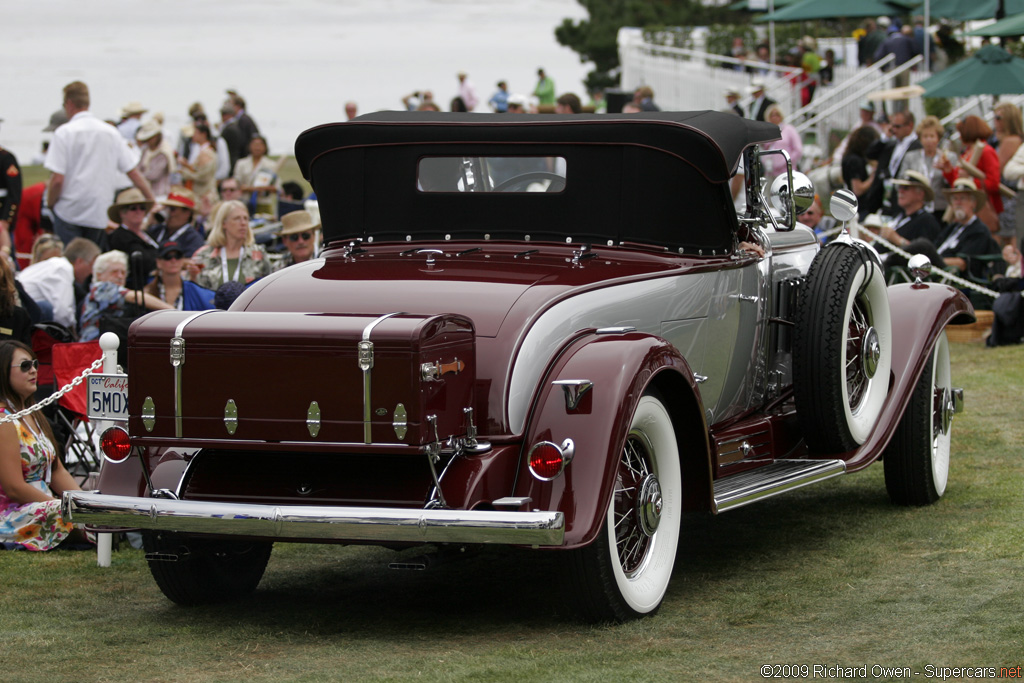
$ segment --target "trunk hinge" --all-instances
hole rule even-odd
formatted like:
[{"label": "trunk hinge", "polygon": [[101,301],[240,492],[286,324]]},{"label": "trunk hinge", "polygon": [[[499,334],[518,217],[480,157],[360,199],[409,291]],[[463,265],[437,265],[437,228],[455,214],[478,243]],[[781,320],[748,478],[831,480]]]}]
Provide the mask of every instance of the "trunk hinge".
[{"label": "trunk hinge", "polygon": [[357,358],[358,366],[363,374],[363,410],[364,432],[364,443],[368,444],[372,443],[371,373],[374,363],[374,346],[370,338],[373,328],[388,318],[398,315],[403,315],[403,312],[393,312],[379,317],[365,327],[362,334],[362,339],[357,346],[358,353]]},{"label": "trunk hinge", "polygon": [[182,320],[176,327],[174,336],[170,341],[170,361],[174,371],[174,390],[175,434],[178,438],[182,437],[183,396],[182,387],[182,367],[185,361],[185,340],[183,336],[184,329],[191,321],[212,311],[208,310],[199,312]]}]

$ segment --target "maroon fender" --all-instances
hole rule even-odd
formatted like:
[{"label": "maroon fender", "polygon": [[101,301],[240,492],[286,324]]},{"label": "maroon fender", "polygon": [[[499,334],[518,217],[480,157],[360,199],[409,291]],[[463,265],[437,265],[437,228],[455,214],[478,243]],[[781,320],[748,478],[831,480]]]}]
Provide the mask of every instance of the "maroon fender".
[{"label": "maroon fender", "polygon": [[[678,350],[663,339],[646,334],[634,332],[612,336],[589,334],[571,343],[555,362],[538,389],[525,433],[515,495],[532,497],[531,508],[562,511],[566,517],[565,547],[579,547],[592,542],[600,530],[610,499],[616,470],[631,418],[638,402],[648,388],[656,389],[673,417],[683,465],[684,500],[692,506],[706,506],[711,491],[710,454],[702,405],[692,372]],[[532,445],[545,440],[560,445],[567,438],[574,442],[575,456],[560,476],[549,482],[538,481],[529,471],[527,457]],[[554,380],[585,379],[593,383],[575,408],[569,408],[562,386],[553,384]]]},{"label": "maroon fender", "polygon": [[882,410],[877,427],[861,447],[847,455],[847,471],[856,471],[869,465],[879,457],[892,437],[925,365],[930,358],[935,343],[947,324],[967,324],[975,321],[973,306],[962,292],[944,284],[902,284],[888,287],[888,291],[893,331],[893,350],[889,396]]}]

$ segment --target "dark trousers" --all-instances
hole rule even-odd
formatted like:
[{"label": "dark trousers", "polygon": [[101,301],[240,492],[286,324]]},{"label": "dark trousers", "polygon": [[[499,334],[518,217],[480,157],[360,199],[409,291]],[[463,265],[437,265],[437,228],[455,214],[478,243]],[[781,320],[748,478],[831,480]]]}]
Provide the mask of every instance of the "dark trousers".
[{"label": "dark trousers", "polygon": [[66,247],[73,239],[80,237],[84,237],[91,240],[99,246],[101,250],[106,250],[106,230],[76,225],[67,222],[62,219],[54,212],[53,215],[53,226],[54,232],[62,241]]}]

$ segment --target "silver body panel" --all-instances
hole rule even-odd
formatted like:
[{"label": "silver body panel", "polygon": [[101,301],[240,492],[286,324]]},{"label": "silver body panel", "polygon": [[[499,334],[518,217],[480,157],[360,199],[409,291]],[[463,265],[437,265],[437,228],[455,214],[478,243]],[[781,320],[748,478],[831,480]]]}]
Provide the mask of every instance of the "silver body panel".
[{"label": "silver body panel", "polygon": [[819,248],[812,231],[799,225],[793,232],[769,232],[770,251],[760,261],[738,268],[665,277],[602,288],[563,300],[543,313],[526,332],[513,367],[507,404],[509,424],[514,434],[523,432],[530,401],[542,373],[565,341],[580,329],[627,326],[665,339],[678,349],[694,373],[709,378],[699,387],[709,424],[738,415],[763,399],[769,371],[777,370],[774,359],[768,360],[767,323],[774,310],[774,297],[779,281],[805,274]]}]

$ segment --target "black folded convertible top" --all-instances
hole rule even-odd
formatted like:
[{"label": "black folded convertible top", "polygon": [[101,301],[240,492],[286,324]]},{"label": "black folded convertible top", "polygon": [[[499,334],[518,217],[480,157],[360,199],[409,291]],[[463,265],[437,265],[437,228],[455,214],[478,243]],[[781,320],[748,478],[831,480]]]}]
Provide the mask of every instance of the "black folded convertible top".
[{"label": "black folded convertible top", "polygon": [[489,143],[595,143],[646,145],[686,158],[699,167],[711,182],[724,182],[735,172],[743,149],[753,144],[771,141],[780,138],[779,128],[773,124],[748,120],[730,113],[710,111],[689,112],[656,112],[621,115],[595,114],[573,115],[492,114],[417,112],[382,112],[360,116],[351,121],[318,126],[301,133],[295,144],[297,161],[305,178],[311,180],[312,166],[320,155],[333,149],[384,144],[484,142]]},{"label": "black folded convertible top", "polygon": [[[779,138],[777,125],[750,121],[728,113],[704,111],[611,115],[540,115],[385,112],[362,116],[351,121],[318,126],[299,135],[295,153],[301,170],[317,193],[325,241],[360,239],[367,241],[480,240],[493,239],[596,243],[641,243],[689,253],[721,253],[733,245],[737,220],[728,184],[747,147]],[[564,189],[542,193],[436,191],[423,186],[417,170],[422,159],[443,158],[557,158],[566,170]]]}]

